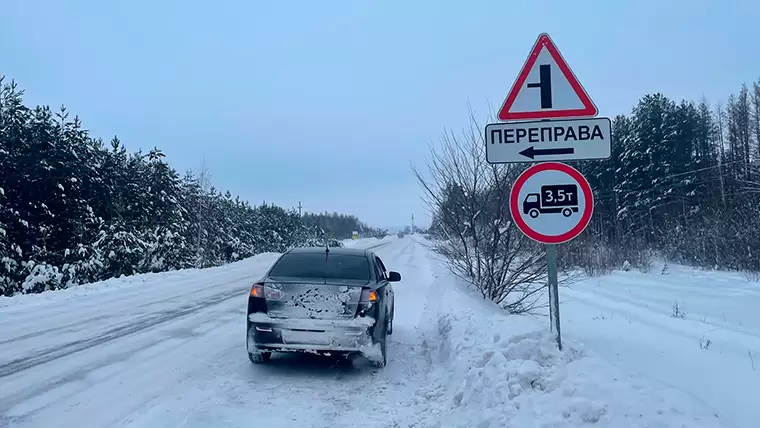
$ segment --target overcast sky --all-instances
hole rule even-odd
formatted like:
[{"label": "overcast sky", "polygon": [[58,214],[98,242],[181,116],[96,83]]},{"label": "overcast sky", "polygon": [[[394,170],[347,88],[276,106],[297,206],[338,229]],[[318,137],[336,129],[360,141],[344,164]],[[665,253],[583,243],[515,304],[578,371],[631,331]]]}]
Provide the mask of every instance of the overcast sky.
[{"label": "overcast sky", "polygon": [[410,163],[423,164],[430,141],[436,141],[444,128],[460,129],[467,124],[467,102],[484,118],[492,106],[501,104],[539,32],[549,33],[604,116],[626,113],[645,93],[660,92],[672,98],[723,100],[743,83],[760,78],[760,2],[753,0],[520,1],[512,0],[322,0],[281,1],[225,0],[216,2],[191,0],[0,0],[0,72],[25,87],[27,104],[65,105],[80,117],[93,135],[108,139],[117,134],[131,151],[161,147],[176,170],[197,169],[205,157],[214,184],[254,203],[266,201],[293,208],[301,200],[305,210],[352,212],[371,225],[386,227],[408,224],[412,212],[421,224],[427,220],[419,189],[410,172]]}]

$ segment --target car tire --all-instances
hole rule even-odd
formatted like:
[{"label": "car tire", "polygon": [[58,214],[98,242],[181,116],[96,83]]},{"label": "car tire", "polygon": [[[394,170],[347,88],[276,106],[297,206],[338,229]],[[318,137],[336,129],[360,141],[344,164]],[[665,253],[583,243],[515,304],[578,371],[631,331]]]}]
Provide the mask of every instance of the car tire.
[{"label": "car tire", "polygon": [[248,353],[250,361],[255,364],[260,364],[265,363],[269,361],[271,357],[271,352],[267,352],[257,351],[258,352]]}]

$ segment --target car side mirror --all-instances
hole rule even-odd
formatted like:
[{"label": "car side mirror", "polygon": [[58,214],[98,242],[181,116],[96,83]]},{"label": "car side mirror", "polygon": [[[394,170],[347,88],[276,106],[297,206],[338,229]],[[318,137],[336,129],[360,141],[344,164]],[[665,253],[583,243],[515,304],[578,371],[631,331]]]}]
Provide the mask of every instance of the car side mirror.
[{"label": "car side mirror", "polygon": [[401,277],[400,273],[393,271],[389,271],[388,274],[388,281],[391,282],[397,282],[401,281]]}]

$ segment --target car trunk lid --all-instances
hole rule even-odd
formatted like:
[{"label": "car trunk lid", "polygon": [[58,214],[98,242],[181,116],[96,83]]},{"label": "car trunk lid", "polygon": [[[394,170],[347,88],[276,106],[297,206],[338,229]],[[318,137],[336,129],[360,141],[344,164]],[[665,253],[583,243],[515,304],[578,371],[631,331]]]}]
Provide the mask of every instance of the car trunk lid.
[{"label": "car trunk lid", "polygon": [[346,280],[325,280],[313,279],[272,278],[266,282],[266,286],[279,291],[277,300],[267,300],[267,308],[270,317],[284,319],[347,319],[354,318],[357,312],[363,288],[367,285],[368,281]]}]

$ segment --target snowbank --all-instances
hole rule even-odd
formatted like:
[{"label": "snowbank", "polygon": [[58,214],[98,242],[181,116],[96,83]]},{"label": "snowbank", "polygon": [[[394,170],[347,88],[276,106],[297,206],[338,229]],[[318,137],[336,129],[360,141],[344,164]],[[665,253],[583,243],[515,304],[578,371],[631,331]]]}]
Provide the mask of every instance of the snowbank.
[{"label": "snowbank", "polygon": [[[74,286],[60,290],[52,290],[37,294],[26,294],[9,297],[0,296],[0,308],[19,305],[34,305],[54,301],[76,298],[94,293],[107,293],[137,285],[147,285],[171,283],[184,279],[194,279],[201,275],[208,275],[225,274],[230,271],[255,269],[260,270],[263,265],[267,265],[274,262],[279,253],[261,253],[250,258],[219,266],[201,269],[193,268],[166,272],[141,274],[110,279],[93,283]],[[343,241],[346,247],[373,249],[387,244],[398,238],[390,235],[382,239],[371,238]]]},{"label": "snowbank", "polygon": [[220,275],[225,275],[231,272],[240,271],[241,273],[260,270],[262,266],[273,263],[280,254],[276,253],[263,253],[249,258],[224,265],[201,269],[192,268],[158,273],[148,273],[109,279],[93,283],[74,286],[66,289],[46,291],[38,294],[24,294],[8,297],[0,296],[0,308],[11,306],[23,305],[27,306],[47,303],[53,301],[66,300],[96,293],[105,294],[138,286],[150,286],[181,285],[184,280],[193,281],[204,275],[210,279]]},{"label": "snowbank", "polygon": [[[536,427],[549,428],[591,426],[615,428],[644,427],[722,427],[721,421],[695,399],[647,380],[631,377],[573,343],[565,343],[564,351],[560,352],[548,331],[548,321],[540,318],[507,315],[491,304],[455,284],[438,288],[444,295],[438,326],[439,338],[425,344],[433,367],[428,384],[420,393],[419,404],[431,406],[413,426],[498,428],[507,427]],[[445,272],[441,271],[440,282],[451,282]]]}]

